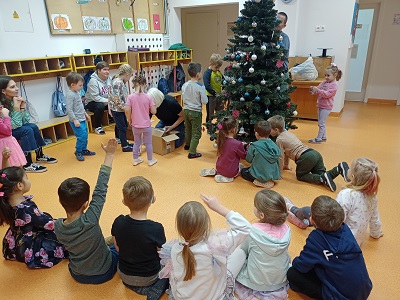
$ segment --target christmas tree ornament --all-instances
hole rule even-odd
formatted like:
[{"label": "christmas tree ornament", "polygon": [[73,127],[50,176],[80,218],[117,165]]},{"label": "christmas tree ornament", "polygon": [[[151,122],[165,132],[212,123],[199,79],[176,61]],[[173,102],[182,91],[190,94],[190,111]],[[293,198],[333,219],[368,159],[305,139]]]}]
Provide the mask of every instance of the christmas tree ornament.
[{"label": "christmas tree ornament", "polygon": [[285,105],[289,108],[291,105],[291,103],[289,102]]},{"label": "christmas tree ornament", "polygon": [[251,96],[250,95],[249,92],[245,92],[244,96],[247,97]]},{"label": "christmas tree ornament", "polygon": [[279,86],[276,88],[279,92],[281,89],[281,87]]},{"label": "christmas tree ornament", "polygon": [[225,80],[224,79],[223,84],[226,85],[227,81]]},{"label": "christmas tree ornament", "polygon": [[243,126],[242,126],[239,131],[238,134],[241,135],[246,134],[246,133]]},{"label": "christmas tree ornament", "polygon": [[235,59],[235,54],[231,54],[231,58],[234,59]]},{"label": "christmas tree ornament", "polygon": [[233,66],[236,68],[240,68],[240,65],[242,64],[238,63]]},{"label": "christmas tree ornament", "polygon": [[267,109],[266,111],[265,109],[265,115],[269,115],[270,113],[271,112]]},{"label": "christmas tree ornament", "polygon": [[282,60],[278,60],[276,63],[276,67],[281,68],[283,65],[284,64]]},{"label": "christmas tree ornament", "polygon": [[254,62],[257,58],[257,55],[255,54],[254,53],[251,57],[251,58]]},{"label": "christmas tree ornament", "polygon": [[240,77],[238,80],[239,83],[243,82],[243,79]]},{"label": "christmas tree ornament", "polygon": [[245,98],[244,97],[240,97],[240,101],[243,102],[245,101]]},{"label": "christmas tree ornament", "polygon": [[299,113],[295,110],[294,112],[293,110],[293,116],[297,116],[298,114]]},{"label": "christmas tree ornament", "polygon": [[237,20],[237,22],[241,22],[242,21],[242,17],[238,17]]},{"label": "christmas tree ornament", "polygon": [[235,57],[237,61],[240,61],[241,57],[240,55],[236,55],[236,57]]},{"label": "christmas tree ornament", "polygon": [[260,102],[260,97],[257,95],[254,100],[258,102],[259,100]]},{"label": "christmas tree ornament", "polygon": [[277,47],[275,48],[280,49],[280,45],[279,44],[275,46]]},{"label": "christmas tree ornament", "polygon": [[263,85],[267,84],[266,83],[266,82],[263,78],[260,83]]},{"label": "christmas tree ornament", "polygon": [[284,53],[281,53],[280,56],[284,56]]},{"label": "christmas tree ornament", "polygon": [[284,73],[281,73],[281,77],[283,78],[285,76]]},{"label": "christmas tree ornament", "polygon": [[262,51],[266,51],[266,46],[264,45],[262,45],[261,48]]},{"label": "christmas tree ornament", "polygon": [[226,53],[229,54],[231,53],[229,52],[231,52],[229,48],[227,50],[226,48]]},{"label": "christmas tree ornament", "polygon": [[240,113],[238,110],[234,110],[233,112],[232,110],[232,116],[235,118],[239,117]]},{"label": "christmas tree ornament", "polygon": [[254,72],[254,68],[252,67],[249,68],[249,73],[253,73]]},{"label": "christmas tree ornament", "polygon": [[287,126],[285,126],[285,129],[288,130],[290,128]]},{"label": "christmas tree ornament", "polygon": [[223,59],[225,60],[225,61],[229,59],[229,56],[227,55],[225,55]]},{"label": "christmas tree ornament", "polygon": [[254,37],[250,35],[249,37],[248,35],[248,42],[253,42],[254,38]]},{"label": "christmas tree ornament", "polygon": [[250,60],[249,59],[249,54],[246,54],[246,61]]},{"label": "christmas tree ornament", "polygon": [[214,143],[213,146],[215,148],[219,147],[218,146],[217,143]]},{"label": "christmas tree ornament", "polygon": [[233,85],[237,83],[236,82],[234,79],[231,81],[231,85],[232,83]]},{"label": "christmas tree ornament", "polygon": [[260,0],[255,0],[256,3],[260,3],[262,1]]},{"label": "christmas tree ornament", "polygon": [[252,27],[255,27],[253,28],[257,27],[257,24],[254,20],[252,23]]},{"label": "christmas tree ornament", "polygon": [[279,37],[279,41],[283,41],[283,37],[282,35]]},{"label": "christmas tree ornament", "polygon": [[210,141],[214,141],[216,139],[214,137],[210,136]]}]

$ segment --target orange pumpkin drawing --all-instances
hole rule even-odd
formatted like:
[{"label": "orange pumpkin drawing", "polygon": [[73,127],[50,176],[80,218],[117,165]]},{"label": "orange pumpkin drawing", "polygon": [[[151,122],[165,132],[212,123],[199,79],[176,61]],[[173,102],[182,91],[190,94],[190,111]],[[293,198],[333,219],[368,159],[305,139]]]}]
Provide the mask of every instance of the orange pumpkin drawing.
[{"label": "orange pumpkin drawing", "polygon": [[60,15],[54,18],[54,25],[59,29],[64,29],[68,28],[68,20],[64,17]]}]

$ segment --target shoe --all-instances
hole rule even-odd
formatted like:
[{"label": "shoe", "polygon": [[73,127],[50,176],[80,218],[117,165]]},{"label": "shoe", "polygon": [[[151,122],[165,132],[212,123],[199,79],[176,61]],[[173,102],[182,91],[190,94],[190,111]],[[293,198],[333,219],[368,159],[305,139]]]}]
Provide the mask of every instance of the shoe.
[{"label": "shoe", "polygon": [[320,139],[314,138],[316,139],[310,139],[308,142],[310,143],[319,144],[323,141]]},{"label": "shoe", "polygon": [[133,146],[132,145],[128,145],[124,147],[122,147],[122,152],[132,152],[133,150]]},{"label": "shoe", "polygon": [[78,161],[84,161],[85,159],[82,152],[75,152],[75,155]]},{"label": "shoe", "polygon": [[336,185],[333,180],[331,176],[328,172],[325,172],[325,173],[321,175],[321,177],[323,184],[329,188],[332,192],[336,191]]},{"label": "shoe", "polygon": [[287,220],[291,223],[302,229],[306,229],[309,225],[309,222],[306,223],[301,220],[295,216],[292,212],[288,211],[288,213]]},{"label": "shoe", "polygon": [[102,127],[98,127],[94,129],[95,133],[100,135],[105,134],[105,132]]},{"label": "shoe", "polygon": [[351,180],[348,176],[349,167],[347,163],[345,162],[340,162],[337,167],[338,171],[342,176],[346,182],[351,182]]},{"label": "shoe", "polygon": [[207,176],[215,176],[216,174],[216,169],[202,169],[200,172],[200,176],[204,177]]},{"label": "shoe", "polygon": [[97,153],[91,151],[87,149],[83,150],[82,151],[82,155],[87,156],[93,156]]},{"label": "shoe", "polygon": [[115,138],[118,144],[121,144],[121,140],[119,138]]},{"label": "shoe", "polygon": [[288,212],[290,212],[292,208],[293,207],[295,206],[290,199],[289,199],[285,197],[284,198]]},{"label": "shoe", "polygon": [[238,166],[239,172],[240,174],[241,172],[241,170],[245,167],[244,164],[240,163],[239,164],[239,168]]},{"label": "shoe", "polygon": [[189,159],[198,158],[202,156],[202,154],[200,153],[195,152],[197,153],[193,154],[189,153],[188,156]]},{"label": "shoe", "polygon": [[53,164],[51,163],[56,163],[59,161],[55,158],[51,157],[47,155],[42,155],[42,157],[37,157],[36,160],[37,163],[48,163]]},{"label": "shoe", "polygon": [[322,141],[323,142],[327,142],[327,138],[326,137],[324,138],[323,136]]},{"label": "shoe", "polygon": [[189,150],[190,146],[186,145],[184,146],[184,150]]},{"label": "shoe", "polygon": [[149,161],[148,162],[148,166],[152,166],[157,163],[158,160],[155,158],[154,158]]},{"label": "shoe", "polygon": [[47,168],[38,164],[34,163],[33,163],[28,166],[22,168],[28,173],[39,173],[46,172],[47,170]]},{"label": "shoe", "polygon": [[144,160],[140,158],[136,158],[138,159],[134,159],[133,162],[133,166],[136,166],[143,162],[144,162]]},{"label": "shoe", "polygon": [[264,183],[260,182],[259,181],[255,179],[253,182],[253,184],[259,187],[264,187],[262,188],[270,189],[275,185],[274,181],[270,180]]},{"label": "shoe", "polygon": [[214,178],[216,182],[221,183],[226,183],[233,182],[233,178],[229,178],[221,175],[216,175]]}]

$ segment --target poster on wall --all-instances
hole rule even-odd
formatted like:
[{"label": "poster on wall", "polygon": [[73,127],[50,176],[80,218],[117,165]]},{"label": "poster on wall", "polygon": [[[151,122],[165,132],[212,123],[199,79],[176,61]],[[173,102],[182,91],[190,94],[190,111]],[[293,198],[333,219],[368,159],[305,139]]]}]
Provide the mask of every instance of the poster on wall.
[{"label": "poster on wall", "polygon": [[159,14],[153,14],[153,26],[154,30],[159,31],[160,29],[160,18]]},{"label": "poster on wall", "polygon": [[138,18],[137,21],[137,27],[139,31],[148,31],[149,27],[148,26],[148,21],[149,20],[145,19]]},{"label": "poster on wall", "polygon": [[4,29],[7,32],[34,32],[32,23],[30,10],[28,0],[15,0],[11,1],[7,1],[7,5],[2,5],[0,12],[2,16]]},{"label": "poster on wall", "polygon": [[72,28],[69,18],[70,17],[66,14],[52,14],[51,17],[52,22],[53,26],[53,29],[57,30],[61,30],[70,29]]},{"label": "poster on wall", "polygon": [[128,32],[133,32],[134,30],[134,25],[133,18],[123,18],[121,19],[122,21],[122,25],[124,30]]},{"label": "poster on wall", "polygon": [[359,9],[359,3],[355,2],[354,7],[352,22],[350,35],[351,39],[351,47],[354,42],[357,26],[358,15]]}]

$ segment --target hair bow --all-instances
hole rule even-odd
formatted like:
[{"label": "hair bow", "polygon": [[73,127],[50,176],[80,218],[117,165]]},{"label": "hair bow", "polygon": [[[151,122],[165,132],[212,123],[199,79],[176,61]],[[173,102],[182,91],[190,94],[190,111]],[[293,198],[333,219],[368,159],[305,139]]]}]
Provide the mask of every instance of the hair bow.
[{"label": "hair bow", "polygon": [[220,131],[223,127],[222,124],[218,124],[217,127]]}]

